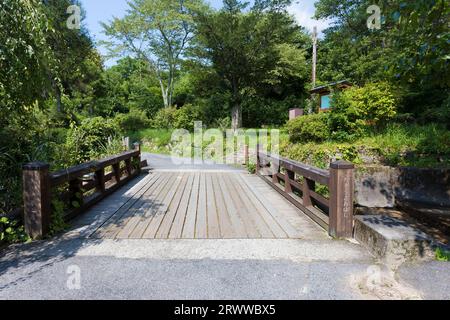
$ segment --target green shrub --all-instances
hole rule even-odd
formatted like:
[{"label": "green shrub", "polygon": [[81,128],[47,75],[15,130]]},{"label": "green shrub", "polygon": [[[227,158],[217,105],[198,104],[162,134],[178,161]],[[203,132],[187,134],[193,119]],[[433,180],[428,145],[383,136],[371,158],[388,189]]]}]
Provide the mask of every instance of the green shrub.
[{"label": "green shrub", "polygon": [[158,111],[152,119],[151,122],[151,126],[154,128],[159,128],[170,129],[174,128],[175,115],[177,110],[175,107],[166,107],[168,108],[163,108]]},{"label": "green shrub", "polygon": [[379,129],[395,117],[397,113],[398,98],[393,87],[387,83],[383,82],[377,83],[370,83],[363,87],[353,87],[343,91],[334,93],[332,101],[332,109],[329,120],[329,124],[333,137],[337,140],[346,140],[355,136],[360,136],[369,128]]},{"label": "green shrub", "polygon": [[437,248],[435,253],[436,255],[436,260],[443,262],[449,262],[450,260],[450,251],[444,250],[446,249],[438,248]]},{"label": "green shrub", "polygon": [[195,105],[187,104],[181,108],[176,110],[175,114],[174,123],[174,128],[181,129],[185,129],[193,132],[194,126],[194,121],[203,121],[203,113],[200,107]]},{"label": "green shrub", "polygon": [[326,140],[329,137],[330,133],[328,125],[328,113],[321,113],[319,114],[315,114],[303,116],[297,118],[288,122],[287,128],[291,142],[302,142],[314,141],[318,142]]},{"label": "green shrub", "polygon": [[16,221],[11,220],[6,217],[0,217],[0,244],[5,243],[7,244],[21,242],[26,242],[30,240],[29,236],[26,233],[23,225],[21,225]]},{"label": "green shrub", "polygon": [[117,125],[120,129],[123,134],[130,131],[135,131],[148,128],[150,124],[150,122],[146,115],[146,113],[140,110],[131,110],[130,113],[124,114],[120,113],[115,116],[114,120]]},{"label": "green shrub", "polygon": [[108,140],[117,136],[119,129],[113,119],[105,119],[101,117],[97,117],[93,118],[88,118],[82,121],[81,125],[72,127],[67,135],[66,146],[72,164],[82,163],[97,157],[99,153],[108,143]]},{"label": "green shrub", "polygon": [[201,107],[189,104],[188,104],[179,109],[172,107],[160,109],[151,122],[153,128],[163,129],[185,129],[193,131],[195,121],[203,121],[203,112]]}]

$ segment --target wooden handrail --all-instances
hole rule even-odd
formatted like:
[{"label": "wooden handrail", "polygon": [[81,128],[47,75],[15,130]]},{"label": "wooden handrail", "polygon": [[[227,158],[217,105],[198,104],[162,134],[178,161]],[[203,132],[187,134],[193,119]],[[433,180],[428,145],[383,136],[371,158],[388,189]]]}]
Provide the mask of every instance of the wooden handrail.
[{"label": "wooden handrail", "polygon": [[[336,237],[351,237],[353,232],[353,204],[354,182],[354,165],[346,161],[338,161],[331,163],[330,170],[324,170],[288,159],[283,158],[266,153],[260,151],[258,146],[257,157],[257,174],[282,195],[325,229],[327,229],[330,235]],[[316,189],[316,183],[326,186],[329,190],[330,197],[329,199],[318,193]],[[301,176],[304,180],[301,182],[296,179],[296,175]],[[280,172],[283,168],[285,173]]]},{"label": "wooden handrail", "polygon": [[[96,161],[89,162],[52,173],[49,172],[50,165],[40,162],[30,163],[23,166],[24,223],[27,233],[33,238],[40,238],[46,235],[49,231],[52,206],[52,193],[57,192],[56,198],[66,203],[68,210],[64,218],[68,220],[73,218],[101,200],[138,175],[145,163],[141,163],[141,153],[139,145],[135,145],[135,150],[128,151]],[[105,168],[112,166],[112,171],[106,173]]]},{"label": "wooden handrail", "polygon": [[93,161],[58,171],[51,174],[50,176],[52,187],[60,185],[74,179],[83,177],[85,175],[94,171],[97,171],[116,164],[131,158],[136,158],[140,156],[140,150],[132,150],[116,155],[105,158],[97,161]]}]

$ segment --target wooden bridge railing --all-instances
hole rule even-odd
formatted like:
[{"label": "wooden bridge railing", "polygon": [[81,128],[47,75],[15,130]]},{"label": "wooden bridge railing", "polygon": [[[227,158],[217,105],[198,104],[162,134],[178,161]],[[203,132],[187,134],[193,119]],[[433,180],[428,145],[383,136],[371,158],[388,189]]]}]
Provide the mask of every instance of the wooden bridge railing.
[{"label": "wooden bridge railing", "polygon": [[23,166],[23,186],[24,220],[25,229],[32,238],[41,238],[49,232],[52,212],[52,197],[62,201],[69,209],[64,218],[70,220],[115,191],[120,187],[139,174],[142,165],[140,146],[136,144],[135,149],[97,161],[93,161],[56,172],[51,173],[49,164],[38,162],[30,163]]},{"label": "wooden bridge railing", "polygon": [[[353,207],[354,185],[354,165],[346,161],[338,161],[331,163],[330,170],[324,170],[303,164],[295,161],[273,156],[258,150],[257,155],[257,174],[269,183],[272,187],[316,222],[328,231],[331,236],[341,238],[348,238],[352,237],[353,229]],[[324,190],[328,189],[329,198],[319,194],[317,188],[319,183]]]}]

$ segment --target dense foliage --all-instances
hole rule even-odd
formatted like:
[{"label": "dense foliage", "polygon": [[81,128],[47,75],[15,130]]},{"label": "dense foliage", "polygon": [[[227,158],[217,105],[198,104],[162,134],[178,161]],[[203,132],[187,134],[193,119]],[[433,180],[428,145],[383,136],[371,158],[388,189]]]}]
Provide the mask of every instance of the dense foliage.
[{"label": "dense foliage", "polygon": [[295,119],[290,121],[287,125],[287,129],[289,133],[290,140],[295,143],[303,143],[313,141],[320,142],[325,140],[330,137],[330,129],[328,124],[329,114],[327,113],[321,113],[319,114],[315,114],[299,117]]},{"label": "dense foliage", "polygon": [[[320,81],[327,82],[346,79],[357,85],[363,85],[370,82],[386,81],[392,84],[403,94],[399,106],[399,112],[411,114],[416,120],[425,123],[431,120],[446,123],[450,120],[448,103],[450,82],[448,17],[450,13],[450,3],[445,0],[417,0],[413,1],[393,0],[318,0],[316,4],[316,17],[332,19],[334,25],[325,31],[325,37],[319,44],[318,70]],[[374,4],[380,5],[382,15],[380,30],[370,30],[367,26],[367,8]]]}]

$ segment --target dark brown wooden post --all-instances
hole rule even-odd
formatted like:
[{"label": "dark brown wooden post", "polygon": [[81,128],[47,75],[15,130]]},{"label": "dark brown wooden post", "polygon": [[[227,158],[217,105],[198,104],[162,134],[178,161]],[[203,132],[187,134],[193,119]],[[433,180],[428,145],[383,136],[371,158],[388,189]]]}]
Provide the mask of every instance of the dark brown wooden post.
[{"label": "dark brown wooden post", "polygon": [[352,163],[341,160],[331,164],[330,169],[330,183],[329,187],[330,191],[330,203],[329,226],[329,234],[334,237],[339,238],[350,238],[353,234],[353,215],[354,179],[354,166]]},{"label": "dark brown wooden post", "polygon": [[121,174],[120,163],[115,163],[117,164],[113,164],[112,166],[116,183],[119,183],[121,179]]},{"label": "dark brown wooden post", "polygon": [[275,161],[272,157],[271,169],[272,173],[272,181],[274,184],[278,184],[279,183],[279,179],[278,174],[280,171],[280,166],[276,164],[275,165]]},{"label": "dark brown wooden post", "polygon": [[97,191],[101,193],[104,193],[105,191],[105,169],[103,168],[99,170],[98,169],[95,173],[97,182]]},{"label": "dark brown wooden post", "polygon": [[140,143],[137,142],[133,144],[135,150],[139,151],[139,155],[136,157],[137,167],[136,169],[138,173],[141,172],[141,147]]},{"label": "dark brown wooden post", "polygon": [[302,191],[303,195],[302,200],[303,198],[303,205],[306,207],[312,206],[312,204],[311,191],[315,191],[315,181],[309,179],[305,177],[304,178]]},{"label": "dark brown wooden post", "polygon": [[125,159],[125,167],[127,174],[128,178],[129,177],[133,174],[132,173],[131,158],[127,158],[129,159]]},{"label": "dark brown wooden post", "polygon": [[25,229],[29,236],[34,239],[39,239],[46,235],[49,231],[51,212],[51,191],[49,169],[49,165],[41,162],[35,162],[23,165],[23,191],[24,213],[24,221]]},{"label": "dark brown wooden post", "polygon": [[244,147],[244,163],[245,165],[249,165],[250,161],[249,160],[250,156],[249,155],[249,146],[247,143]]},{"label": "dark brown wooden post", "polygon": [[259,173],[261,169],[260,156],[259,151],[260,153],[260,146],[261,145],[257,144],[256,151],[256,173]]},{"label": "dark brown wooden post", "polygon": [[292,188],[291,181],[294,181],[295,179],[295,173],[291,171],[286,169],[285,180],[285,192],[288,193],[292,193]]}]

